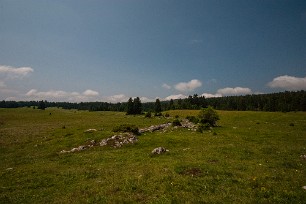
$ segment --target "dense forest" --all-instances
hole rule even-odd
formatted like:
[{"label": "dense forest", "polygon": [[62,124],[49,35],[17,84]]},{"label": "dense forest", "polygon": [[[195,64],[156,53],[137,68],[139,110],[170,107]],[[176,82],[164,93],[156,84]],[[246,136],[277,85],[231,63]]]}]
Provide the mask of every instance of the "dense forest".
[{"label": "dense forest", "polygon": [[[196,94],[187,98],[167,101],[158,101],[158,105],[161,106],[161,110],[184,109],[199,109],[211,106],[218,110],[258,111],[267,111],[271,112],[280,111],[284,112],[295,111],[306,111],[306,92],[304,90],[296,92],[290,91],[277,93],[239,96],[232,96],[212,98],[206,98],[203,96],[199,96]],[[95,111],[116,111],[127,112],[129,107],[129,103],[132,99],[130,98],[129,102],[121,103],[93,102],[83,102],[79,103],[63,102],[33,101],[0,101],[0,108],[7,108],[30,107],[41,109],[44,109],[48,107],[59,107],[65,109],[71,109]],[[156,109],[156,102],[141,103],[141,102],[137,96],[136,100],[141,108],[141,112],[145,112],[149,111],[154,112]]]}]

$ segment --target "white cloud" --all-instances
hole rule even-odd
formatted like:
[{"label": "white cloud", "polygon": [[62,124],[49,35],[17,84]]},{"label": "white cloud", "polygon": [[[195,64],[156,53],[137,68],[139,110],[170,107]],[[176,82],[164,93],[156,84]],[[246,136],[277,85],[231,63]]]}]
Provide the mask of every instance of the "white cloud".
[{"label": "white cloud", "polygon": [[0,74],[7,76],[9,78],[22,78],[26,76],[27,76],[34,71],[31,67],[22,67],[16,68],[11,66],[1,65],[0,66]]},{"label": "white cloud", "polygon": [[205,98],[209,98],[222,97],[222,95],[217,93],[216,94],[204,93],[200,96],[204,96]]},{"label": "white cloud", "polygon": [[196,79],[194,79],[188,82],[182,82],[175,85],[175,89],[179,91],[185,92],[186,91],[192,91],[196,89],[197,88],[202,86],[202,82]]},{"label": "white cloud", "polygon": [[145,97],[140,97],[141,102],[145,102],[143,103],[150,102],[155,102],[155,99],[153,99]]},{"label": "white cloud", "polygon": [[187,98],[187,96],[182,94],[177,94],[179,95],[171,95],[165,98],[164,100],[167,100],[165,101],[169,100],[174,99],[172,100],[178,99],[182,99]]},{"label": "white cloud", "polygon": [[[119,95],[114,95],[106,97],[103,98],[104,101],[112,103],[118,103],[126,102],[130,99],[128,98],[131,98],[133,99],[137,97],[131,97],[127,96],[124,94],[117,94]],[[141,96],[143,97],[139,97],[141,101],[141,102],[145,103],[146,102],[150,102],[155,101],[155,99],[151,99],[146,97]]]},{"label": "white cloud", "polygon": [[89,96],[98,96],[99,94],[99,92],[88,89],[89,90],[84,91],[83,94],[83,95],[91,97]]},{"label": "white cloud", "polygon": [[171,86],[165,83],[161,86],[164,88],[169,90],[170,88],[171,90]]},{"label": "white cloud", "polygon": [[233,88],[227,87],[228,88],[219,89],[217,92],[217,94],[219,94],[223,96],[234,95],[241,95],[252,94],[252,93],[251,89],[247,88],[237,87]]},{"label": "white cloud", "polygon": [[280,76],[273,79],[273,81],[268,83],[268,86],[272,88],[282,88],[288,90],[305,90],[306,88],[306,77],[302,78],[300,78],[292,76],[284,75],[285,76]]},{"label": "white cloud", "polygon": [[105,98],[107,102],[115,103],[122,102],[127,102],[130,97],[127,96],[123,94],[119,94],[117,95],[109,96]]},{"label": "white cloud", "polygon": [[44,92],[40,92],[35,89],[32,89],[26,93],[25,96],[26,96],[28,100],[40,100],[57,101],[61,101],[80,102],[91,101],[97,98],[94,97],[97,96],[100,94],[98,92],[91,90],[87,90],[85,91],[81,94],[77,92],[68,92],[60,90],[52,90]]}]

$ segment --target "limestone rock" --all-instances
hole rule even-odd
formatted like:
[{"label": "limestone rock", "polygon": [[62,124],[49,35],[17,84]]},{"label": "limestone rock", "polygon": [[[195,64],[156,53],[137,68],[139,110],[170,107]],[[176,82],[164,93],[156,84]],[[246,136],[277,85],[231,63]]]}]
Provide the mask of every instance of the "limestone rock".
[{"label": "limestone rock", "polygon": [[170,151],[166,149],[167,148],[161,147],[157,147],[159,148],[156,148],[150,153],[155,154],[159,154],[157,155]]}]

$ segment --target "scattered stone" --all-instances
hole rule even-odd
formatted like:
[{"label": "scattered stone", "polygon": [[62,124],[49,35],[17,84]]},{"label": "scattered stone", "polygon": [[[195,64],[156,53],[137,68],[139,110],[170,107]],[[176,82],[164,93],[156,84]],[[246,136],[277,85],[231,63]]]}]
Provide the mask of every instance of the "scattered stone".
[{"label": "scattered stone", "polygon": [[[86,145],[82,145],[78,147],[74,148],[70,150],[63,150],[59,152],[61,153],[66,153],[77,152],[85,150],[95,146],[110,146],[115,148],[119,148],[126,144],[133,144],[137,142],[138,141],[137,137],[134,133],[126,132],[127,133],[123,133],[116,135],[114,135],[108,138],[104,139],[99,142],[97,142],[94,140],[89,141]],[[166,124],[155,125],[149,126],[151,127],[139,129],[140,134],[148,132],[152,132],[160,130],[164,130],[172,125],[172,123],[164,123]],[[183,120],[182,122],[182,126],[183,128],[187,128],[193,131],[196,131],[196,125],[191,122],[187,120]],[[158,147],[158,148],[153,149],[152,154],[160,154],[168,151],[170,151],[162,147]],[[95,129],[89,129],[84,131],[84,133],[92,133],[98,131]],[[176,128],[178,127],[173,127]]]},{"label": "scattered stone", "polygon": [[306,155],[302,155],[299,157],[303,160],[306,160]]},{"label": "scattered stone", "polygon": [[160,154],[170,151],[163,147],[159,147],[157,148],[156,148],[150,153],[155,154]]},{"label": "scattered stone", "polygon": [[306,190],[306,186],[301,187],[305,190]]},{"label": "scattered stone", "polygon": [[121,147],[126,144],[133,144],[137,142],[138,140],[136,136],[134,134],[130,133],[122,133],[124,134],[115,135],[109,138],[104,139],[100,142],[100,146],[105,146],[107,145],[112,147],[117,148]]},{"label": "scattered stone", "polygon": [[13,168],[8,168],[5,170],[10,171],[8,170],[13,170]]},{"label": "scattered stone", "polygon": [[76,152],[84,150],[88,148],[88,146],[82,145],[76,148],[72,148],[72,149],[68,151],[64,150],[63,150],[59,153],[67,153]]},{"label": "scattered stone", "polygon": [[189,119],[183,119],[181,123],[182,127],[184,128],[188,128],[188,130],[195,131],[197,130],[197,125],[196,125],[188,120]]},{"label": "scattered stone", "polygon": [[139,133],[141,134],[147,132],[153,132],[155,131],[164,129],[170,127],[172,123],[164,123],[166,124],[157,125],[153,125],[147,128],[145,128],[139,129]]},{"label": "scattered stone", "polygon": [[88,129],[83,132],[85,133],[92,133],[98,131],[95,129]]}]

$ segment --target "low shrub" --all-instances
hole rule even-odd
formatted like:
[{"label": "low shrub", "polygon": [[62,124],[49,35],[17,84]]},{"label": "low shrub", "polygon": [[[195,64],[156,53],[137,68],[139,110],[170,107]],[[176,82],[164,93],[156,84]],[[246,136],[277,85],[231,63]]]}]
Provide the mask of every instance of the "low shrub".
[{"label": "low shrub", "polygon": [[200,118],[200,122],[203,124],[207,124],[207,122],[210,126],[214,127],[216,126],[216,122],[220,119],[219,116],[215,110],[210,106],[208,108],[202,109],[201,110],[198,116]]},{"label": "low shrub", "polygon": [[195,124],[196,124],[200,121],[199,120],[197,117],[193,116],[187,116],[186,119],[187,119],[191,122]]},{"label": "low shrub", "polygon": [[159,113],[155,113],[154,116],[162,116],[162,113],[158,112]]},{"label": "low shrub", "polygon": [[205,124],[200,124],[197,129],[198,130],[196,131],[201,133],[205,131],[206,130],[210,130],[211,129],[211,125],[208,123],[203,123]]},{"label": "low shrub", "polygon": [[139,130],[138,127],[134,126],[136,125],[123,124],[118,126],[117,126],[113,128],[113,132],[130,132],[135,134],[139,134]]},{"label": "low shrub", "polygon": [[147,118],[151,118],[152,116],[151,112],[150,111],[146,113],[145,116]]},{"label": "low shrub", "polygon": [[182,126],[180,121],[177,119],[175,119],[172,123],[173,126]]}]

